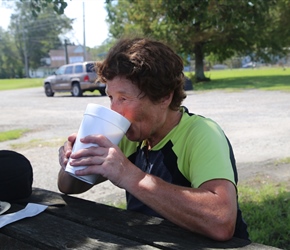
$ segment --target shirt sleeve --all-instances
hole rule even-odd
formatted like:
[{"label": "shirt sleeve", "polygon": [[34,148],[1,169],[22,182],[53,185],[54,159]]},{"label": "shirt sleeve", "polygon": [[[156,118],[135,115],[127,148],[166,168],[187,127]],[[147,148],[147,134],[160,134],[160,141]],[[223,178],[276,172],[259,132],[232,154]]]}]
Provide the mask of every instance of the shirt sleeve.
[{"label": "shirt sleeve", "polygon": [[188,130],[184,135],[184,140],[185,144],[184,147],[183,160],[178,165],[180,170],[183,174],[191,183],[192,187],[198,187],[204,182],[215,179],[227,179],[235,184],[233,167],[230,158],[230,149],[225,135],[221,128],[213,120],[201,117]]}]

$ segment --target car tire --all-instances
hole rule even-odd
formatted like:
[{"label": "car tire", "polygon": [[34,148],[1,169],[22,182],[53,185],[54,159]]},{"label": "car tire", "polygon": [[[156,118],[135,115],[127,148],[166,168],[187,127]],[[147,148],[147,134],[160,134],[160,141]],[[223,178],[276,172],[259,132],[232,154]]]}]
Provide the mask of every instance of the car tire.
[{"label": "car tire", "polygon": [[53,97],[54,96],[54,92],[53,92],[50,84],[48,83],[46,83],[44,89],[45,87],[45,93],[47,97]]},{"label": "car tire", "polygon": [[76,97],[79,97],[83,95],[81,94],[83,94],[81,89],[79,83],[75,83],[72,85],[72,89],[71,94]]}]

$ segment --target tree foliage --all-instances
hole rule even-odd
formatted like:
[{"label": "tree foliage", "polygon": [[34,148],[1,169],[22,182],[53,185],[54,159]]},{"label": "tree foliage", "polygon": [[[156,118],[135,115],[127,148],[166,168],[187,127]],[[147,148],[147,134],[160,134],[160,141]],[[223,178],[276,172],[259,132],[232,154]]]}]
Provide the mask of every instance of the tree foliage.
[{"label": "tree foliage", "polygon": [[33,16],[36,17],[45,9],[50,5],[57,14],[64,14],[64,10],[67,6],[67,3],[63,0],[19,0],[24,3],[29,3],[31,11]]},{"label": "tree foliage", "polygon": [[23,75],[23,64],[21,63],[21,59],[18,52],[13,44],[13,38],[9,32],[5,31],[0,27],[0,79],[3,78],[9,78],[22,77]]},{"label": "tree foliage", "polygon": [[[125,0],[119,1],[107,0],[106,6],[108,13],[108,21],[110,24],[110,32],[112,36],[117,38],[129,34],[141,34],[161,40],[165,41],[177,50],[183,56],[194,55],[195,61],[195,70],[197,81],[207,80],[204,75],[203,68],[204,68],[203,61],[205,55],[212,53],[220,60],[224,60],[236,54],[247,55],[253,55],[258,58],[269,59],[270,54],[284,53],[283,48],[289,45],[289,35],[290,29],[286,24],[289,20],[289,0],[241,0],[237,1],[227,0],[188,0],[184,1],[176,0],[156,0],[152,1],[136,0]],[[286,33],[281,31],[287,29]]]},{"label": "tree foliage", "polygon": [[23,1],[16,3],[16,11],[11,17],[10,31],[14,38],[15,44],[22,59],[23,63],[32,68],[36,68],[39,67],[41,59],[48,56],[49,49],[58,48],[62,43],[59,36],[72,28],[71,24],[72,20],[63,15],[59,15],[55,13],[52,7],[48,5],[36,18],[32,13],[30,5],[26,2]]},{"label": "tree foliage", "polygon": [[107,38],[102,44],[102,45],[91,48],[87,47],[88,54],[89,53],[92,57],[93,59],[97,61],[101,61],[104,60],[107,54],[107,53],[111,47],[115,44],[116,40],[116,39],[111,38]]}]

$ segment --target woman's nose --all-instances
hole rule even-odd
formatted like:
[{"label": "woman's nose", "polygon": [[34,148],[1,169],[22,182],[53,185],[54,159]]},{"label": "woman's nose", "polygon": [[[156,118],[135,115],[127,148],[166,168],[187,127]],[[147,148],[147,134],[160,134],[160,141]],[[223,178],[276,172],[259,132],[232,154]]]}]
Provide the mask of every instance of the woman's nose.
[{"label": "woman's nose", "polygon": [[112,102],[111,105],[111,109],[120,114],[123,115],[122,107],[114,102]]}]

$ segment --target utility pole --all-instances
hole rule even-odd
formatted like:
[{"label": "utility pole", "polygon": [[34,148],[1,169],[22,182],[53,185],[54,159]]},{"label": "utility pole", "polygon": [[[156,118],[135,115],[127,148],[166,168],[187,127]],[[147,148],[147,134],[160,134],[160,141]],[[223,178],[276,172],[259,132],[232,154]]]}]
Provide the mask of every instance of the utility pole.
[{"label": "utility pole", "polygon": [[86,61],[86,42],[85,27],[85,4],[83,0],[83,53],[84,53],[83,55],[84,59],[82,60]]},{"label": "utility pole", "polygon": [[27,36],[26,38],[26,30],[25,30],[23,25],[22,24],[22,28],[23,44],[23,50],[24,56],[25,72],[25,77],[28,78],[30,77],[29,73],[28,60],[28,54],[26,40]]},{"label": "utility pole", "polygon": [[65,52],[66,64],[70,63],[69,62],[68,55],[67,44],[68,46],[67,39],[64,40],[65,44]]}]

